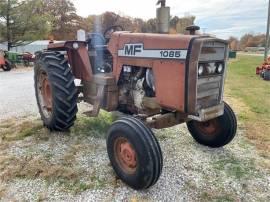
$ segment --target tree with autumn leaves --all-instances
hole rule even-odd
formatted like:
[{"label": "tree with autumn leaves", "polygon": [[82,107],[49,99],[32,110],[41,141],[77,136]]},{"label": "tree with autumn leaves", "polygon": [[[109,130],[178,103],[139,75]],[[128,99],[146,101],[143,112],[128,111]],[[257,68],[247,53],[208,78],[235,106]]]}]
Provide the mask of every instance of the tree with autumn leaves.
[{"label": "tree with autumn leaves", "polygon": [[[90,15],[85,18],[77,15],[75,5],[69,0],[0,0],[0,42],[7,41],[9,48],[20,45],[26,41],[30,41],[46,39],[65,40],[70,40],[75,39],[77,30],[82,28],[88,32],[103,32],[109,27],[115,25],[121,25],[126,30],[136,32],[147,32],[156,33],[157,21],[155,18],[146,21],[139,18],[132,18],[128,16],[121,16],[112,12],[106,12],[100,15]],[[247,47],[252,46],[264,46],[265,42],[265,35],[259,35],[245,34],[240,40],[234,37],[229,37],[229,42],[231,50],[243,50]],[[172,15],[170,22],[170,33],[185,33],[185,28],[190,25],[194,24],[195,16],[189,16],[181,18]]]},{"label": "tree with autumn leaves", "polygon": [[73,3],[68,0],[0,0],[0,41],[8,41],[8,50],[12,47],[17,46],[21,44],[25,41],[31,41],[41,39],[47,39],[51,37],[55,39],[73,39],[75,35],[75,30],[79,29],[84,21],[81,17],[76,14],[76,10]]},{"label": "tree with autumn leaves", "polygon": [[0,41],[8,41],[8,47],[9,49],[13,46],[20,44],[26,40],[36,40],[45,37],[48,32],[49,32],[48,15],[41,15],[41,6],[40,1],[32,0],[18,1],[20,0],[0,0]]},{"label": "tree with autumn leaves", "polygon": [[[112,12],[106,12],[101,15],[89,15],[88,17],[84,18],[76,14],[76,9],[73,3],[69,0],[0,0],[0,41],[8,41],[9,48],[19,45],[24,41],[31,41],[39,39],[47,39],[52,38],[56,40],[65,40],[74,39],[76,35],[76,31],[79,29],[84,29],[89,32],[98,31],[102,32],[107,28],[113,25],[121,25],[126,30],[137,32],[156,32],[156,26],[157,22],[156,19],[150,19],[146,21],[139,18],[133,18],[126,16],[121,16]],[[178,27],[182,24],[188,25],[193,24],[195,17],[191,20],[176,18],[172,18],[171,28],[174,30],[184,30]]]},{"label": "tree with autumn leaves", "polygon": [[244,50],[248,47],[265,47],[266,39],[266,38],[265,34],[245,34],[239,39],[237,38],[232,36],[228,39],[229,45],[231,50]]}]

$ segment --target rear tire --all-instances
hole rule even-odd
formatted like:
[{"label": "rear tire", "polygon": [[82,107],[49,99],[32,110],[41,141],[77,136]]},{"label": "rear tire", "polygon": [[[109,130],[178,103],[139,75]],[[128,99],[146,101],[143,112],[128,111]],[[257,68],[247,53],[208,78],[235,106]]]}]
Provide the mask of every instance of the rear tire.
[{"label": "rear tire", "polygon": [[191,134],[196,141],[200,144],[211,147],[216,148],[224,146],[229,143],[233,140],[236,134],[237,128],[237,120],[235,115],[233,111],[228,104],[224,103],[225,105],[224,109],[224,113],[223,115],[212,120],[210,120],[206,122],[191,121],[187,123],[187,126]]},{"label": "rear tire", "polygon": [[264,73],[264,80],[269,81],[270,81],[270,70],[266,70]]},{"label": "rear tire", "polygon": [[72,127],[76,118],[77,108],[77,90],[74,83],[74,78],[71,71],[67,61],[64,56],[56,52],[44,52],[39,54],[35,63],[34,71],[35,89],[36,96],[37,102],[39,109],[40,114],[44,124],[48,129],[58,131],[65,131]]},{"label": "rear tire", "polygon": [[2,65],[2,69],[5,71],[11,71],[12,65],[7,61],[5,61],[5,65]]},{"label": "rear tire", "polygon": [[163,159],[161,150],[159,144],[152,131],[139,120],[133,118],[129,118],[125,117],[120,119],[114,123],[109,130],[107,140],[107,152],[113,168],[121,180],[131,187],[137,190],[146,189],[154,185],[158,180],[162,171],[163,163]]}]

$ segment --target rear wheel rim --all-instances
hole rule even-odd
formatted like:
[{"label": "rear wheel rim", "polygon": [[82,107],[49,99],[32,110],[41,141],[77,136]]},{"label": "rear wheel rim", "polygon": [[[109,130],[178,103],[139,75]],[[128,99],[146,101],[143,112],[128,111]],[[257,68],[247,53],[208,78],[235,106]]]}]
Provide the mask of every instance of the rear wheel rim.
[{"label": "rear wheel rim", "polygon": [[118,137],[120,138],[117,138],[114,144],[114,152],[115,158],[119,166],[125,173],[129,174],[133,174],[136,172],[137,166],[137,154],[133,147],[127,139],[122,137]]},{"label": "rear wheel rim", "polygon": [[197,127],[197,128],[200,132],[200,133],[205,135],[208,136],[217,136],[215,135],[219,134],[220,130],[221,129],[220,124],[217,118],[215,119],[204,122],[198,122],[196,123]]},{"label": "rear wheel rim", "polygon": [[40,71],[38,78],[38,95],[40,103],[41,106],[40,106],[43,113],[46,118],[50,118],[52,113],[52,105],[53,107],[52,98],[52,92],[51,85],[50,85],[47,73],[44,71]]}]

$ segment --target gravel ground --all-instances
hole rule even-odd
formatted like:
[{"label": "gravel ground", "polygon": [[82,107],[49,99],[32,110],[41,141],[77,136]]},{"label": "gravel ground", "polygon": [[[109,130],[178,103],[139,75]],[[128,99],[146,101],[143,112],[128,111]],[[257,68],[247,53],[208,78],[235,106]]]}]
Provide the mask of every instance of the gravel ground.
[{"label": "gravel ground", "polygon": [[10,143],[8,147],[0,152],[0,156],[7,154],[20,159],[28,157],[35,158],[44,158],[49,156],[49,161],[56,164],[60,162],[64,155],[70,152],[70,148],[74,147],[81,148],[74,155],[74,164],[76,164],[76,169],[82,169],[87,173],[91,173],[96,185],[92,188],[86,190],[75,194],[63,188],[58,180],[49,182],[39,177],[33,178],[21,177],[15,178],[10,181],[2,181],[2,201],[84,201],[210,201],[214,200],[219,201],[270,201],[270,179],[269,170],[266,170],[261,164],[265,159],[257,154],[255,148],[249,144],[241,136],[241,131],[233,143],[221,149],[212,149],[199,145],[193,141],[185,126],[178,126],[176,127],[155,132],[160,142],[164,157],[164,165],[163,172],[157,184],[148,190],[144,191],[134,191],[121,182],[115,175],[110,165],[107,157],[105,139],[88,136],[83,136],[56,134],[50,134],[49,138],[45,140],[37,140],[36,137],[29,137],[22,140]]},{"label": "gravel ground", "polygon": [[38,111],[36,104],[34,89],[33,78],[33,72],[30,68],[24,69],[19,69],[13,70],[9,72],[4,72],[0,70],[0,109],[0,120],[5,119],[11,117],[19,117],[27,115],[27,116],[32,115],[36,115]]},{"label": "gravel ground", "polygon": [[[148,190],[144,191],[134,191],[121,182],[115,175],[109,163],[106,152],[106,144],[103,133],[98,137],[91,131],[84,135],[80,134],[80,130],[73,130],[70,134],[50,133],[45,129],[40,129],[33,135],[22,139],[10,141],[0,138],[0,162],[5,165],[0,168],[0,201],[7,201],[133,201],[256,201],[270,201],[270,175],[269,168],[264,164],[270,157],[257,154],[255,147],[250,144],[244,137],[244,128],[240,125],[237,136],[231,144],[221,149],[212,149],[196,144],[189,134],[185,125],[172,128],[155,131],[163,152],[164,160],[163,172],[157,184]],[[0,97],[5,97],[5,101],[1,100],[0,113],[0,124],[0,130],[9,125],[4,120],[30,115],[37,116],[37,112],[33,90],[32,71],[18,71],[7,73],[0,72]],[[8,165],[7,161],[1,159],[7,156],[12,157],[11,159],[18,159],[18,166],[21,159],[27,159],[20,172],[36,168],[30,167],[26,162],[42,162],[43,160],[51,165],[62,165],[66,168],[83,171],[79,186],[75,183],[71,186],[63,186],[64,182],[58,179],[50,180],[44,177],[38,172],[30,178],[27,174],[21,175],[16,175],[6,180],[15,166],[14,170],[19,169],[14,165]],[[28,120],[35,122],[36,118],[25,118],[15,119],[24,122]],[[84,182],[91,182],[91,187],[83,188]],[[64,160],[68,155],[70,159],[68,164],[63,164]],[[74,187],[80,188],[77,192],[72,191]],[[47,177],[53,174],[49,172]]]}]

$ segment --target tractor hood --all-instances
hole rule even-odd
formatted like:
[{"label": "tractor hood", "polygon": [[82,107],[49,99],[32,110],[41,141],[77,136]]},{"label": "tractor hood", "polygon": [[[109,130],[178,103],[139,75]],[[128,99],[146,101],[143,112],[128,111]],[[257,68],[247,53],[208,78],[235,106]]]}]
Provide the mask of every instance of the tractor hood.
[{"label": "tractor hood", "polygon": [[155,59],[173,59],[184,60],[186,59],[190,42],[193,38],[197,38],[199,36],[181,35],[158,34],[136,33],[120,32],[116,32],[110,41],[109,46],[111,53],[116,54],[120,57],[144,58]]},{"label": "tractor hood", "polygon": [[[108,45],[109,50],[113,57],[113,70],[117,82],[124,66],[151,68],[155,78],[156,98],[160,105],[169,109],[187,113],[200,120],[205,120],[210,119],[212,115],[216,116],[223,113],[223,92],[224,80],[226,72],[226,65],[228,53],[228,45],[226,41],[207,36],[191,35],[152,34],[120,32],[115,32]],[[201,112],[201,110],[212,106],[219,106],[211,111],[211,116]],[[203,75],[200,75],[198,70],[201,65],[203,69]],[[216,66],[222,67],[222,71],[217,73]]]}]

